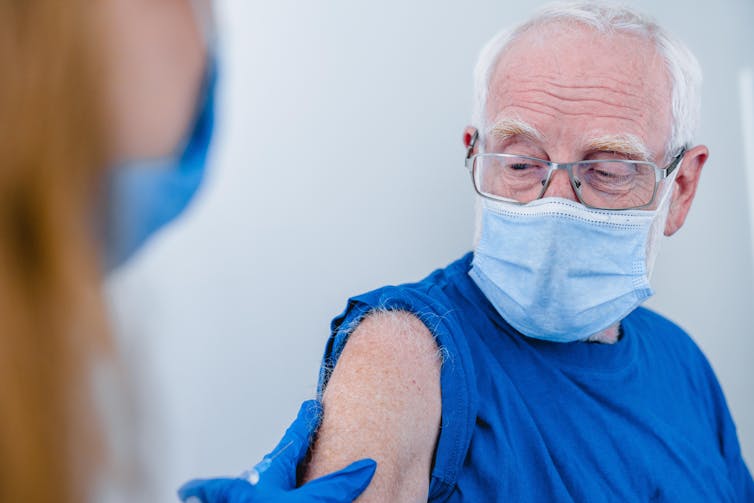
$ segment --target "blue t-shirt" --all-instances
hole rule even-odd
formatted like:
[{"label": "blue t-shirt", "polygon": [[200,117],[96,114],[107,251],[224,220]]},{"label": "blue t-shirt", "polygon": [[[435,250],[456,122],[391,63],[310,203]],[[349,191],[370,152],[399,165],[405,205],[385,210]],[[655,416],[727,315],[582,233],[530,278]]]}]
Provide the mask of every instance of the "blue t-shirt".
[{"label": "blue t-shirt", "polygon": [[419,283],[385,287],[350,299],[345,312],[334,320],[323,363],[319,386],[321,392],[351,332],[368,312],[375,309],[406,310],[420,318],[432,332],[445,355],[441,372],[442,420],[431,476],[428,501],[460,502],[505,501],[588,502],[595,501],[754,502],[754,484],[742,458],[735,429],[722,392],[710,365],[692,340],[676,325],[647,309],[638,308],[621,322],[622,337],[616,344],[545,342],[523,336],[507,324],[468,276],[472,255],[468,254],[444,269],[438,270]]}]

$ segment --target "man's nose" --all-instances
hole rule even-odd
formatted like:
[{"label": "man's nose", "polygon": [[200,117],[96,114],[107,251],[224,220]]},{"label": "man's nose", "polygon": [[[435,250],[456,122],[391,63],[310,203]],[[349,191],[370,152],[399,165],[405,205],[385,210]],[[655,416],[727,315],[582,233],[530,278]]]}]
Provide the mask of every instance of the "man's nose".
[{"label": "man's nose", "polygon": [[575,201],[579,201],[569,180],[568,173],[564,170],[558,168],[551,176],[545,191],[542,197],[558,197]]}]

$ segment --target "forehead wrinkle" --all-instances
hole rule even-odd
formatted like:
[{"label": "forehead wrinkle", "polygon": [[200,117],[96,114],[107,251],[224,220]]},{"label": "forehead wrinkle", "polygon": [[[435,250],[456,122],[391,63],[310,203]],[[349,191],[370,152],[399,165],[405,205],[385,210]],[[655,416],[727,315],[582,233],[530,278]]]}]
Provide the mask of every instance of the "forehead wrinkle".
[{"label": "forehead wrinkle", "polygon": [[[648,153],[665,150],[659,140],[669,134],[668,125],[672,119],[671,89],[663,57],[653,45],[620,34],[613,37],[580,30],[572,35],[553,34],[539,45],[525,35],[511,45],[496,63],[489,81],[486,114],[491,118],[504,114],[518,114],[540,127],[551,147],[582,150],[586,140],[592,140],[589,147],[620,152],[637,159],[654,158]],[[630,141],[627,135],[634,135],[640,141]]]},{"label": "forehead wrinkle", "polygon": [[[613,110],[601,111],[606,115],[620,115],[624,113],[636,117],[644,117],[657,106],[644,96],[632,96],[624,93],[602,88],[590,88],[594,90],[609,91],[609,95],[597,97],[597,93],[585,91],[578,96],[568,93],[560,93],[550,89],[538,89],[519,89],[511,90],[505,93],[507,100],[511,103],[530,103],[549,107],[562,113],[573,113],[577,110],[582,110],[585,105],[592,104],[597,107],[604,105]],[[569,112],[571,108],[576,109]]]},{"label": "forehead wrinkle", "polygon": [[647,162],[652,156],[650,150],[639,137],[632,134],[608,134],[585,139],[584,146],[586,150],[616,152],[630,157],[639,158]]},{"label": "forehead wrinkle", "polygon": [[527,100],[526,105],[516,103],[515,108],[527,110],[547,115],[554,118],[560,116],[587,117],[605,119],[615,119],[624,121],[629,120],[635,123],[637,117],[643,118],[644,113],[641,116],[637,113],[633,115],[629,115],[615,114],[606,112],[596,113],[592,111],[584,110],[566,110],[549,103],[531,100]]},{"label": "forehead wrinkle", "polygon": [[[599,90],[621,95],[630,96],[639,99],[647,99],[647,94],[641,90],[641,86],[637,84],[638,80],[624,80],[607,75],[593,76],[594,83],[588,83],[585,76],[580,76],[579,80],[575,81],[564,82],[562,74],[532,74],[527,76],[515,76],[515,82],[522,84],[534,83],[538,86],[544,83],[549,86],[565,90],[594,91]],[[506,75],[503,80],[512,80],[512,78]]]},{"label": "forehead wrinkle", "polygon": [[[543,89],[538,91],[539,93],[564,101],[575,103],[583,103],[590,102],[604,104],[615,107],[637,108],[627,104],[623,101],[619,103],[614,102],[608,99],[601,99],[596,97],[592,94],[584,97],[575,97],[573,96],[565,98],[557,93]],[[593,87],[592,90],[599,89]]]},{"label": "forehead wrinkle", "polygon": [[640,73],[633,78],[627,78],[623,73],[616,75],[611,71],[582,73],[568,68],[560,70],[560,61],[554,61],[556,67],[546,70],[530,68],[528,60],[505,62],[501,61],[496,69],[497,76],[491,80],[490,94],[499,96],[512,94],[521,95],[536,95],[538,92],[543,99],[552,98],[565,103],[571,102],[575,105],[584,104],[588,102],[601,103],[619,108],[628,108],[632,112],[644,116],[650,110],[661,110],[670,106],[669,96],[664,93],[656,93],[649,87],[651,76]]}]

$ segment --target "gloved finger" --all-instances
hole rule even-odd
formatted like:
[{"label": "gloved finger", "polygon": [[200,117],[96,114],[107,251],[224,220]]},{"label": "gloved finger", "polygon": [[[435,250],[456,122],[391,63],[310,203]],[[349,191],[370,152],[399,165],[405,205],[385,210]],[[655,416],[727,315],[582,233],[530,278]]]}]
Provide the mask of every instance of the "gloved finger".
[{"label": "gloved finger", "polygon": [[297,417],[289,427],[275,449],[265,457],[273,460],[267,471],[260,475],[261,484],[272,485],[285,489],[293,489],[296,485],[297,466],[305,457],[308,451],[312,435],[319,424],[322,414],[322,406],[317,400],[309,400],[302,403]]},{"label": "gloved finger", "polygon": [[284,456],[295,461],[297,465],[307,453],[311,437],[321,421],[322,413],[322,405],[316,400],[307,400],[302,403],[296,418],[291,424],[278,444],[266,457],[275,457],[282,449],[286,449]]},{"label": "gloved finger", "polygon": [[370,483],[378,465],[373,459],[366,458],[355,462],[340,471],[329,474],[309,482],[299,488],[295,492],[297,496],[297,501],[312,501],[334,503],[340,503],[354,500],[363,493]]},{"label": "gloved finger", "polygon": [[214,479],[195,479],[186,483],[178,489],[178,496],[184,503],[240,503],[251,502],[254,489],[247,481],[237,478],[216,478]]}]

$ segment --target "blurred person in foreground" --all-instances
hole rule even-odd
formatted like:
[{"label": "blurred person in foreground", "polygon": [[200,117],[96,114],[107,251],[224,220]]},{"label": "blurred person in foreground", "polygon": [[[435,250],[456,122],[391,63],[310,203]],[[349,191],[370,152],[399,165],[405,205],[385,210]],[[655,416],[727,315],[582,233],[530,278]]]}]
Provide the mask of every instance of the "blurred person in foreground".
[{"label": "blurred person in foreground", "polygon": [[[180,145],[193,121],[204,83],[206,50],[191,4],[185,1],[79,0],[0,1],[0,64],[5,70],[0,81],[0,251],[0,410],[0,501],[67,502],[95,499],[102,480],[120,476],[102,468],[110,462],[102,410],[95,392],[102,369],[116,367],[99,287],[104,271],[115,266],[136,249],[136,238],[127,243],[123,236],[129,229],[115,227],[130,215],[112,215],[116,199],[122,211],[128,204],[115,174],[136,169],[133,160],[170,156]],[[140,193],[129,204],[142,204]],[[161,223],[155,220],[150,223],[155,231]],[[120,393],[117,386],[103,393]],[[168,222],[169,211],[159,217]],[[172,217],[181,209],[174,204]]]},{"label": "blurred person in foreground", "polygon": [[[333,320],[319,384],[325,413],[309,461],[299,467],[306,481],[366,455],[380,463],[373,480],[359,501],[371,502],[592,501],[754,502],[754,483],[741,455],[735,426],[712,368],[689,336],[674,323],[639,305],[653,293],[649,281],[660,239],[680,230],[691,206],[708,149],[693,142],[700,111],[701,69],[690,51],[663,28],[631,9],[595,1],[550,5],[522,25],[496,35],[482,50],[475,74],[475,113],[464,133],[465,161],[479,203],[475,250],[417,283],[385,287],[349,299],[345,312]],[[205,502],[243,502],[247,486],[215,480],[203,482],[219,496]]]},{"label": "blurred person in foreground", "polygon": [[[207,0],[0,0],[0,126],[0,376],[0,501],[32,503],[127,500],[138,483],[129,464],[110,448],[114,437],[125,434],[103,420],[108,407],[125,399],[114,348],[109,336],[100,289],[104,274],[128,260],[154,233],[181,213],[202,182],[214,121],[214,96],[217,70],[211,2]],[[368,469],[354,476],[364,486],[372,476]],[[319,487],[338,482],[343,478],[333,476]],[[281,495],[286,488],[282,482],[272,489]],[[306,435],[299,441],[308,446]]]}]

